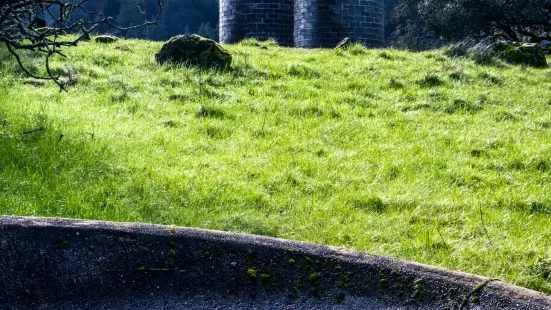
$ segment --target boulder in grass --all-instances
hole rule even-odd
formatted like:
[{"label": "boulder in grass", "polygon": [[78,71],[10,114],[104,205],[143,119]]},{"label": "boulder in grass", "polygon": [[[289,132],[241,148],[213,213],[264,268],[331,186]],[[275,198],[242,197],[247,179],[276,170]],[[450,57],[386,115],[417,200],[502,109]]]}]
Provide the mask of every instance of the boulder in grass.
[{"label": "boulder in grass", "polygon": [[117,42],[118,40],[119,39],[115,36],[107,35],[100,35],[95,38],[95,42],[100,43],[108,44]]},{"label": "boulder in grass", "polygon": [[180,64],[210,68],[228,68],[231,64],[232,58],[231,54],[215,41],[193,34],[189,35],[179,35],[172,38],[163,45],[161,49],[156,55],[156,59],[159,64],[170,63]]},{"label": "boulder in grass", "polygon": [[500,41],[493,44],[491,47],[498,57],[510,63],[535,67],[547,67],[547,61],[544,53],[539,44],[535,43],[521,43]]}]

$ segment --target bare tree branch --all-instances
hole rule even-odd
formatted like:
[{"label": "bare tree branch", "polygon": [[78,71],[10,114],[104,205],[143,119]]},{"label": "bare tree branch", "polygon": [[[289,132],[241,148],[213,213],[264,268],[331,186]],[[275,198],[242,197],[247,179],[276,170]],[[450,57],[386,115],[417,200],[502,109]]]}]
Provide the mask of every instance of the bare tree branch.
[{"label": "bare tree branch", "polygon": [[[50,66],[50,60],[55,55],[66,57],[62,52],[63,48],[77,46],[81,41],[85,40],[102,25],[121,31],[125,31],[158,24],[163,8],[162,0],[149,0],[156,1],[157,11],[152,19],[147,20],[147,13],[139,6],[135,7],[144,17],[144,22],[138,25],[130,26],[119,25],[113,21],[112,17],[88,10],[85,6],[89,0],[0,0],[0,43],[4,43],[9,51],[14,57],[24,73],[36,79],[53,80],[62,90],[66,90],[66,83],[60,76],[56,76]],[[41,76],[32,73],[25,65],[20,53],[22,51],[37,51],[45,55],[44,59],[47,75]],[[71,19],[77,13],[83,13],[89,18],[88,22],[82,19],[76,20]],[[76,34],[76,37],[63,36],[66,34]]]}]

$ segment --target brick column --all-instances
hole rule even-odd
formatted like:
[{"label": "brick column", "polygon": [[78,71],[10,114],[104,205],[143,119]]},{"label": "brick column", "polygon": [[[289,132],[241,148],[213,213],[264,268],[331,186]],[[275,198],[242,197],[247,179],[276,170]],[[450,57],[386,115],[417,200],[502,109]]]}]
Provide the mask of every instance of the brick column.
[{"label": "brick column", "polygon": [[295,0],[294,8],[294,46],[307,48],[330,47],[335,47],[340,41],[346,37],[350,37],[353,41],[361,43],[367,46],[384,46],[384,0]]},{"label": "brick column", "polygon": [[253,37],[262,40],[273,38],[282,46],[293,46],[293,0],[220,0],[220,42],[224,44],[230,44],[238,42],[245,38]]}]

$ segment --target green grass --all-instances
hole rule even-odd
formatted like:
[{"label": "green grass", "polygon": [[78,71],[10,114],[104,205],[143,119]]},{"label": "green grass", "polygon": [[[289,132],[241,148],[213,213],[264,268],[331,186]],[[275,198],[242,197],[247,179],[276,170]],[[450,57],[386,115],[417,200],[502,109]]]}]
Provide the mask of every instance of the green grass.
[{"label": "green grass", "polygon": [[[129,40],[110,45],[87,42],[67,51],[68,61],[55,60],[56,72],[70,72],[76,84],[66,94],[51,83],[41,88],[24,82],[24,77],[4,48],[0,49],[0,213],[12,215],[48,216],[170,224],[266,235],[346,247],[498,278],[551,294],[551,71],[509,65],[498,62],[483,67],[466,58],[448,58],[440,51],[417,53],[387,49],[367,49],[355,45],[346,51],[289,49],[252,41],[227,47],[235,58],[229,71],[202,71],[193,68],[157,66],[153,57],[163,43]],[[38,56],[25,55],[32,70],[43,70]]]}]

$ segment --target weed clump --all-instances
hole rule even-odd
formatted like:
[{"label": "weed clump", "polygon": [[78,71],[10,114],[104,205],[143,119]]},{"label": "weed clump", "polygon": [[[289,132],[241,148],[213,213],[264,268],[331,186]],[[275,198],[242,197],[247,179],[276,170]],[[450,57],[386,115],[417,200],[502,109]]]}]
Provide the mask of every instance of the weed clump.
[{"label": "weed clump", "polygon": [[320,78],[320,74],[314,70],[307,66],[300,64],[293,64],[287,69],[287,73],[289,76],[307,79],[318,79]]},{"label": "weed clump", "polygon": [[422,87],[426,88],[442,86],[444,83],[440,77],[440,76],[433,74],[426,74],[423,78],[418,81],[418,84]]},{"label": "weed clump", "polygon": [[270,38],[266,40],[259,40],[255,38],[246,38],[239,42],[238,44],[242,46],[254,47],[258,47],[262,49],[267,49],[280,46],[279,45],[278,43],[274,38]]},{"label": "weed clump", "polygon": [[452,80],[455,81],[466,81],[467,79],[467,77],[464,72],[460,71],[456,71],[451,73],[447,76]]},{"label": "weed clump", "polygon": [[393,78],[392,77],[389,83],[389,87],[393,89],[400,89],[404,88],[404,84],[401,82]]},{"label": "weed clump", "polygon": [[445,108],[444,111],[449,114],[452,114],[458,112],[475,112],[481,110],[482,108],[481,106],[472,104],[464,100],[460,99],[455,99],[452,104]]},{"label": "weed clump", "polygon": [[225,114],[224,110],[221,109],[216,107],[211,107],[203,105],[201,105],[196,112],[196,117],[201,118],[206,118],[208,117],[213,118],[217,118],[221,119],[225,117],[226,114]]},{"label": "weed clump", "polygon": [[373,196],[369,197],[351,200],[350,203],[354,208],[361,210],[366,210],[375,212],[380,213],[386,211],[387,207],[387,206],[382,200],[382,199],[376,196]]}]

